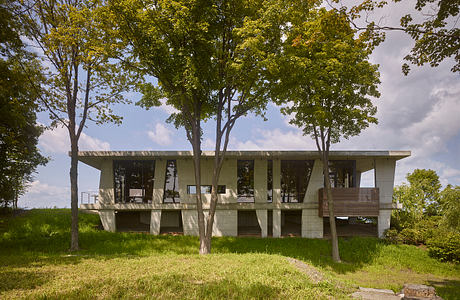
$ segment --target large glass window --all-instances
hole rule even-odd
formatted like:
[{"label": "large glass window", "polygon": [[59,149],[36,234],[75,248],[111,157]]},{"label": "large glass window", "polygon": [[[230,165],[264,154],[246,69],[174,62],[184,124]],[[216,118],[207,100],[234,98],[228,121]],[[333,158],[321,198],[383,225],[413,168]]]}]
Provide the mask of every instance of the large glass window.
[{"label": "large glass window", "polygon": [[272,202],[273,200],[273,162],[272,160],[268,160],[267,163],[267,202]]},{"label": "large glass window", "polygon": [[154,174],[155,162],[152,160],[115,160],[113,163],[114,176],[115,198],[115,203],[151,203],[153,195]]},{"label": "large glass window", "polygon": [[238,202],[254,202],[254,160],[237,160],[237,197]]},{"label": "large glass window", "polygon": [[356,160],[333,160],[329,162],[329,178],[331,183],[331,187],[344,187],[342,188],[356,187]]},{"label": "large glass window", "polygon": [[308,183],[310,178],[313,165],[313,161],[309,160],[281,160],[281,201],[287,203],[291,202],[298,203],[303,202],[304,197],[307,189]]},{"label": "large glass window", "polygon": [[166,203],[179,203],[180,201],[179,190],[178,175],[176,163],[176,160],[167,160],[166,167],[165,182],[163,202]]}]

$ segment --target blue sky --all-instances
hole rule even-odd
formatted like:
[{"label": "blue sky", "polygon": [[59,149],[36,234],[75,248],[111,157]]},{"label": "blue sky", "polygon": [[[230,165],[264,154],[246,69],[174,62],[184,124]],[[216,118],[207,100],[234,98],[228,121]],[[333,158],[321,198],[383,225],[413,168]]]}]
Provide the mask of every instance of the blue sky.
[{"label": "blue sky", "polygon": [[[362,134],[333,146],[331,150],[412,150],[412,156],[398,162],[396,172],[396,185],[404,182],[406,174],[417,168],[430,168],[437,172],[443,185],[449,184],[460,185],[460,76],[449,71],[454,63],[449,59],[436,68],[424,67],[413,67],[408,77],[401,74],[401,66],[413,43],[404,33],[388,31],[386,41],[376,49],[371,58],[372,62],[380,65],[381,81],[380,89],[381,98],[373,100],[378,109],[379,124],[366,129]],[[125,118],[121,127],[111,124],[97,125],[89,122],[80,140],[80,150],[191,150],[183,129],[177,130],[165,121],[173,109],[165,105],[148,111],[133,105],[119,105],[114,109]],[[69,174],[70,160],[67,154],[69,147],[68,134],[63,128],[57,128],[43,134],[39,141],[39,147],[44,155],[51,157],[51,161],[44,167],[39,167],[29,190],[19,201],[21,207],[70,207],[70,185]],[[268,122],[251,115],[240,119],[234,128],[229,148],[235,150],[316,150],[315,145],[309,137],[304,137],[298,129],[288,124],[289,118],[281,115],[278,108],[270,104],[267,111]],[[79,163],[79,191],[97,191],[99,182],[99,171],[81,163]],[[391,6],[373,16],[377,20],[383,16],[384,25],[398,25],[400,16],[412,5],[406,3]],[[214,130],[211,123],[204,126],[203,149],[212,150]],[[372,174],[367,174],[363,181],[364,185],[372,185]],[[48,124],[47,114],[43,113],[38,116],[41,123]],[[129,98],[135,102],[139,98],[139,94],[129,94]]]}]

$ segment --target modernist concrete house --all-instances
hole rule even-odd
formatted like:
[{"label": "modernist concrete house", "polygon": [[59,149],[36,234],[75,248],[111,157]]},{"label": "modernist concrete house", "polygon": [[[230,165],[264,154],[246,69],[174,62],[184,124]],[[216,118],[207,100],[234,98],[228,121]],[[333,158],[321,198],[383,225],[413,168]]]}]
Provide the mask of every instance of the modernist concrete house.
[{"label": "modernist concrete house", "polygon": [[[329,234],[328,205],[324,199],[322,165],[317,151],[228,151],[225,159],[218,187],[218,201],[213,232],[214,236],[257,235],[262,237],[299,236],[311,238],[323,238]],[[105,231],[148,231],[153,234],[172,232],[188,235],[198,235],[194,173],[192,153],[188,151],[87,151],[78,153],[80,161],[101,171],[98,195],[93,203],[82,203],[80,209],[98,211]],[[338,223],[339,235],[363,234],[381,236],[390,225],[391,210],[395,208],[392,204],[392,198],[396,160],[410,156],[410,151],[331,151],[329,176],[333,189],[336,216],[343,217]],[[201,192],[206,202],[204,208],[209,208],[211,179],[214,151],[204,151],[202,155],[202,183]],[[375,186],[370,188],[360,188],[361,174],[374,169]]]}]

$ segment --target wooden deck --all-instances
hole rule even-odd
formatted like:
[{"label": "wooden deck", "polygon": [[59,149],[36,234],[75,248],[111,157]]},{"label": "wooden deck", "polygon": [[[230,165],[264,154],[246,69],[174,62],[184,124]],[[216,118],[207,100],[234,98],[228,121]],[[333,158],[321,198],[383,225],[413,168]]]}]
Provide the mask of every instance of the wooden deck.
[{"label": "wooden deck", "polygon": [[[334,213],[336,217],[360,217],[358,216],[373,217],[379,215],[379,188],[332,188],[332,195],[334,203]],[[326,192],[324,188],[320,188],[318,194],[319,206],[318,213],[319,217],[328,217],[329,213],[328,204],[326,198]]]}]

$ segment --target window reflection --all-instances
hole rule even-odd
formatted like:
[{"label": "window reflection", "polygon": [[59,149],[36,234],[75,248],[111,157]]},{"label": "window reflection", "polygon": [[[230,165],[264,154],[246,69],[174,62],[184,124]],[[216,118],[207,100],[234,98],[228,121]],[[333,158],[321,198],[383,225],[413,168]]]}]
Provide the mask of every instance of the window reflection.
[{"label": "window reflection", "polygon": [[167,160],[166,166],[165,183],[163,201],[165,203],[179,203],[180,201],[179,191],[178,174],[176,164],[176,160]]},{"label": "window reflection", "polygon": [[115,160],[113,163],[114,177],[115,203],[152,203],[153,192],[154,174],[155,162],[152,160]]},{"label": "window reflection", "polygon": [[237,202],[254,202],[254,160],[237,160]]},{"label": "window reflection", "polygon": [[341,187],[343,188],[356,187],[356,181],[355,183],[356,173],[356,160],[333,160],[329,162],[329,179],[331,183],[331,187]]},{"label": "window reflection", "polygon": [[281,201],[287,203],[292,202],[296,203],[299,202],[303,202],[304,197],[307,189],[308,183],[310,178],[313,165],[313,161],[309,160],[281,160]]},{"label": "window reflection", "polygon": [[[212,186],[210,185],[201,185],[201,194],[211,194]],[[187,194],[196,194],[196,186],[194,185],[188,185],[187,188]],[[218,185],[217,189],[217,193],[220,194],[225,194],[226,192],[226,185]]]},{"label": "window reflection", "polygon": [[273,200],[273,162],[272,160],[268,160],[267,163],[267,202],[272,202]]}]

